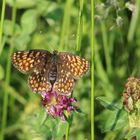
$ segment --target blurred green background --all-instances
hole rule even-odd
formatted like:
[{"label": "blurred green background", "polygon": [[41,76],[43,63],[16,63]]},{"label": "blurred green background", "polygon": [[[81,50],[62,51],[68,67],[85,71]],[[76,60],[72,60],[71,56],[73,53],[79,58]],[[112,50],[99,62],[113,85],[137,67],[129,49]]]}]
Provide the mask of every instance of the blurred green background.
[{"label": "blurred green background", "polygon": [[[140,0],[95,0],[95,44],[95,104],[95,140],[119,140],[130,139],[136,135],[136,131],[128,133],[130,129],[129,126],[127,113],[122,109],[121,109],[123,104],[122,97],[124,86],[126,81],[129,76],[134,76],[139,77],[140,71],[140,11]],[[138,130],[137,135],[139,131]]]},{"label": "blurred green background", "polygon": [[[42,107],[41,103],[41,99],[39,95],[32,93],[27,84],[27,75],[23,75],[12,66],[10,57],[11,53],[18,50],[39,49],[43,49],[47,50],[51,52],[55,49],[59,51],[65,51],[77,54],[81,56],[90,60],[90,32],[91,27],[90,18],[90,3],[82,1],[70,0],[6,0],[6,5],[5,14],[4,25],[0,47],[0,128],[0,134],[4,134],[6,140],[12,140],[10,139],[21,140],[48,140],[61,139],[65,133],[65,123],[58,119],[54,120],[50,118],[44,123],[45,111]],[[78,105],[83,113],[74,113],[72,123],[70,129],[69,140],[90,140],[90,71],[88,74],[78,81],[73,93],[73,96],[78,99]],[[0,15],[2,11],[2,1],[0,1]]]}]

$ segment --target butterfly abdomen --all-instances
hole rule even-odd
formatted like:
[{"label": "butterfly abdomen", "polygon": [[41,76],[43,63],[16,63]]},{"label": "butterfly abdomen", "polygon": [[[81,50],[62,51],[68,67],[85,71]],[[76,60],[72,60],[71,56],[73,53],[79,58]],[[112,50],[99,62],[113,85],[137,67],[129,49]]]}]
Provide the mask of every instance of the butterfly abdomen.
[{"label": "butterfly abdomen", "polygon": [[55,83],[57,76],[57,66],[56,65],[52,65],[49,71],[48,78],[51,84],[53,85]]}]

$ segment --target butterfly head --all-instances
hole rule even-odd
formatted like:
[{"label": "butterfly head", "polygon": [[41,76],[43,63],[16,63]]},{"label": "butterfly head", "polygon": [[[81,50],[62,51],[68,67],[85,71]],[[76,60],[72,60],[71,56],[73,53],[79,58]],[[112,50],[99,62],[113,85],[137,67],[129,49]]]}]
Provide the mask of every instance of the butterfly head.
[{"label": "butterfly head", "polygon": [[56,50],[54,50],[53,53],[53,55],[58,55],[58,51]]},{"label": "butterfly head", "polygon": [[58,52],[59,51],[55,50],[53,51],[53,55],[51,59],[52,64],[56,64]]}]

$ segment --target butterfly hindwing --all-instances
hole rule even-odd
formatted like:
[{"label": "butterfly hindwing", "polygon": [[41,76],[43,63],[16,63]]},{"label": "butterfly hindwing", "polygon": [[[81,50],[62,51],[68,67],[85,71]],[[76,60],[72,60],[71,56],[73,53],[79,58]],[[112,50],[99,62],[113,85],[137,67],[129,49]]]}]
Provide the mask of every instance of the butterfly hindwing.
[{"label": "butterfly hindwing", "polygon": [[47,92],[47,91],[51,90],[51,85],[49,81],[48,83],[48,80],[44,73],[41,73],[36,71],[34,72],[30,75],[29,75],[28,79],[28,83],[30,87],[32,90],[33,91],[37,93]]},{"label": "butterfly hindwing", "polygon": [[58,68],[58,72],[57,76],[58,74],[56,82],[54,83],[53,90],[54,90],[58,93],[62,95],[70,95],[74,87],[76,80],[75,82],[75,78],[74,80],[73,78],[70,74],[70,73],[65,71],[64,69],[64,65],[59,65]]}]

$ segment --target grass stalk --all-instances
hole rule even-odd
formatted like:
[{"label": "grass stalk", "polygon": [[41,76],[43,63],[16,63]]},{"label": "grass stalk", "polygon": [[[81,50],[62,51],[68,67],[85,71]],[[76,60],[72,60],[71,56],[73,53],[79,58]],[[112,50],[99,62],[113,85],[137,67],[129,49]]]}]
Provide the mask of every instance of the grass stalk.
[{"label": "grass stalk", "polygon": [[136,5],[134,13],[133,11],[132,19],[131,20],[129,29],[127,38],[130,43],[133,39],[136,28],[137,22],[139,17],[140,7],[140,1],[138,0],[136,0]]},{"label": "grass stalk", "polygon": [[96,73],[98,76],[98,77],[102,82],[101,81],[102,85],[102,86],[105,92],[105,96],[109,97],[110,98],[114,97],[113,96],[114,89],[112,85],[108,83],[110,82],[107,74],[104,68],[103,69],[103,65],[100,54],[99,53],[99,48],[98,50],[99,46],[99,45],[97,41],[96,40],[95,38],[94,40],[94,54],[97,54],[94,56],[94,60],[97,60],[95,61],[96,67]]},{"label": "grass stalk", "polygon": [[[3,104],[3,110],[2,119],[2,123],[1,127],[2,125],[1,132],[1,140],[4,140],[4,132],[7,124],[7,120],[8,106],[8,89],[6,87],[10,84],[11,68],[11,60],[10,62],[12,51],[13,53],[13,45],[11,45],[11,47],[9,49],[8,57],[7,61],[6,70],[5,85]],[[12,37],[11,42],[13,42],[14,32],[15,19],[16,15],[16,5],[14,0],[14,2],[12,12]]]},{"label": "grass stalk", "polygon": [[[2,38],[3,30],[4,20],[5,12],[6,0],[3,0],[2,5],[1,19],[0,22],[0,55],[2,51]],[[5,125],[5,123],[3,121],[5,121],[5,117],[4,119],[5,116],[1,118],[3,119],[1,120],[2,122],[1,127],[0,140],[3,140],[4,136],[4,129],[3,129]],[[6,99],[6,95],[4,93],[4,101]],[[4,110],[3,113],[5,113]]]},{"label": "grass stalk", "polygon": [[91,0],[91,140],[94,140],[94,0]]},{"label": "grass stalk", "polygon": [[77,35],[76,43],[77,41],[76,47],[76,51],[79,52],[81,47],[81,41],[83,29],[83,14],[82,16],[83,10],[84,0],[79,0],[80,6],[79,14],[78,21]]},{"label": "grass stalk", "polygon": [[64,10],[64,14],[62,26],[60,38],[60,43],[59,48],[61,48],[61,50],[65,50],[64,49],[65,42],[67,38],[68,28],[70,20],[70,11],[71,5],[73,1],[74,0],[66,0],[65,9]]},{"label": "grass stalk", "polygon": [[102,37],[103,41],[103,45],[104,49],[105,57],[107,68],[107,73],[110,74],[112,70],[110,69],[112,69],[111,66],[110,51],[109,46],[107,45],[109,45],[108,41],[108,37],[105,24],[103,21],[101,24]]},{"label": "grass stalk", "polygon": [[2,3],[2,9],[1,14],[0,27],[0,55],[2,51],[3,46],[2,48],[2,38],[3,28],[4,22],[5,10],[6,4],[6,0],[3,0]]},{"label": "grass stalk", "polygon": [[[12,10],[12,27],[11,25],[12,30],[10,31],[12,31],[11,36],[11,40],[10,45],[12,49],[14,48],[14,40],[15,30],[16,16],[16,10],[17,12],[16,7],[16,3],[15,3]],[[10,96],[11,98],[10,97],[10,102],[9,103],[11,108],[11,112],[14,112],[12,111],[14,108],[15,100],[16,99],[12,97],[14,96]],[[16,0],[13,1],[16,2]],[[13,49],[12,51],[13,53]]]},{"label": "grass stalk", "polygon": [[15,99],[20,103],[23,105],[26,105],[27,102],[25,98],[20,95],[14,88],[9,85],[7,86],[5,86],[5,83],[1,82],[1,87],[4,89],[6,87],[9,95],[13,97]]}]

